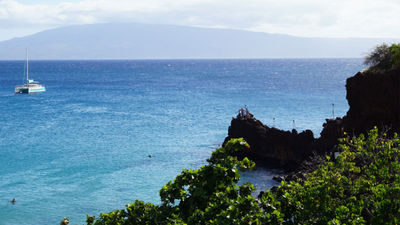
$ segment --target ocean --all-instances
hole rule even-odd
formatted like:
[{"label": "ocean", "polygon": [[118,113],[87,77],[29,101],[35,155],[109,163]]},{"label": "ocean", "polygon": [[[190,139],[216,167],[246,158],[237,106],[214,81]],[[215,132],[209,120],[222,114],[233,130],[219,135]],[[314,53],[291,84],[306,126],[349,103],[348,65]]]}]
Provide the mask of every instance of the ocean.
[{"label": "ocean", "polygon": [[[196,169],[205,163],[211,152],[221,144],[226,136],[230,122],[240,108],[246,105],[251,113],[266,125],[289,130],[294,127],[300,131],[310,128],[318,138],[324,119],[345,115],[348,109],[345,88],[345,80],[363,68],[362,59],[245,59],[241,60],[140,60],[118,61],[30,61],[30,77],[41,82],[48,90],[44,93],[25,95],[14,95],[14,86],[22,84],[24,75],[24,61],[0,61],[0,225],[39,224],[58,224],[63,217],[70,217],[70,224],[83,224],[87,214],[96,215],[116,209],[122,209],[128,203],[137,199],[156,204],[160,202],[158,191],[184,168]],[[252,181],[259,191],[277,184],[271,178],[280,171],[257,168],[252,172],[245,172],[242,177],[243,182]],[[17,200],[16,204],[9,203],[12,198]]]}]

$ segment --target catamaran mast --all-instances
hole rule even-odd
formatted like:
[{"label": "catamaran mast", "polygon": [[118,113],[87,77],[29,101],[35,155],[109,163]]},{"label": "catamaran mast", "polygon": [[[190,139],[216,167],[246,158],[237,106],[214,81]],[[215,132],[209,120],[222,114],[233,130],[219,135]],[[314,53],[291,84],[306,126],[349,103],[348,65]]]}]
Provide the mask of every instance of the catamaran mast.
[{"label": "catamaran mast", "polygon": [[26,48],[26,64],[27,72],[26,70],[27,78],[26,82],[29,83],[29,69],[28,54],[28,48]]}]

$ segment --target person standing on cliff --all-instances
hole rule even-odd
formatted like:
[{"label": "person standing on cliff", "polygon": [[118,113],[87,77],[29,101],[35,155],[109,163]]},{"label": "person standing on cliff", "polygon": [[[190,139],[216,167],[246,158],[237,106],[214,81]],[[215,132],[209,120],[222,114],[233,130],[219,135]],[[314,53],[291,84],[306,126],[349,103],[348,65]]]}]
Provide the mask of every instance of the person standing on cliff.
[{"label": "person standing on cliff", "polygon": [[243,118],[244,116],[244,109],[242,108],[240,108],[239,113],[239,118]]}]

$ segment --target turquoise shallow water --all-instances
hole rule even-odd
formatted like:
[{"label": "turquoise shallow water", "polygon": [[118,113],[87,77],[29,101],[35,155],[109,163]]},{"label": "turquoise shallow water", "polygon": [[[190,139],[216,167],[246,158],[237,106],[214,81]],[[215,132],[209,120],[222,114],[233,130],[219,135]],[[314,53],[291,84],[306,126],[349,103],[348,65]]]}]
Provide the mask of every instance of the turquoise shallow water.
[{"label": "turquoise shallow water", "polygon": [[[167,182],[172,179],[184,168],[199,168],[210,154],[226,137],[231,118],[235,115],[238,109],[246,104],[255,117],[270,126],[275,117],[275,128],[292,129],[294,119],[298,130],[311,129],[318,136],[325,118],[331,117],[331,104],[335,103],[335,115],[344,115],[348,108],[345,98],[345,79],[362,69],[361,59],[278,59],[274,60],[200,60],[98,61],[31,61],[30,66],[31,77],[46,85],[47,92],[33,95],[13,95],[14,86],[22,83],[24,61],[0,61],[0,225],[35,224],[58,224],[62,217],[69,216],[72,224],[83,224],[87,213],[95,215],[118,208],[137,199],[155,203],[159,203],[158,190]],[[243,180],[255,182],[259,190],[272,187],[271,177],[279,171],[258,170],[244,174]],[[17,203],[13,206],[9,201],[16,197]]]}]

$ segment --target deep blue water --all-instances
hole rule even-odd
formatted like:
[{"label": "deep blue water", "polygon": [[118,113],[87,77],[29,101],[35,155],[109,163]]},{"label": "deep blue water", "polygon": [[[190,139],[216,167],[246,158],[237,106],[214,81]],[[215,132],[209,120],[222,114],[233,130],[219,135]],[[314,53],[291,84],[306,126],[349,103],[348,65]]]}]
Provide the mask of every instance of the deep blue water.
[{"label": "deep blue water", "polygon": [[[58,224],[63,217],[69,216],[72,224],[83,224],[87,213],[95,215],[119,208],[137,199],[155,203],[159,202],[158,192],[165,183],[172,179],[184,168],[199,168],[210,154],[225,138],[232,118],[240,107],[247,105],[251,113],[265,124],[283,129],[292,129],[294,119],[297,130],[311,129],[318,136],[325,118],[332,117],[331,103],[335,103],[335,116],[343,116],[348,108],[345,96],[345,79],[363,68],[361,59],[278,59],[274,60],[198,60],[102,61],[30,61],[30,76],[46,85],[47,92],[29,95],[13,95],[14,86],[22,83],[24,67],[24,61],[0,61],[0,225],[35,224]],[[270,178],[278,171],[258,170],[244,174],[243,181],[253,181],[260,190],[276,185]],[[16,197],[17,203],[13,206],[9,201]]]}]

